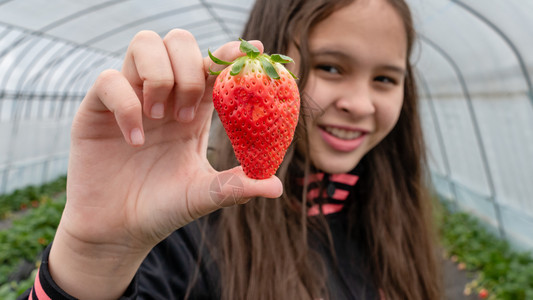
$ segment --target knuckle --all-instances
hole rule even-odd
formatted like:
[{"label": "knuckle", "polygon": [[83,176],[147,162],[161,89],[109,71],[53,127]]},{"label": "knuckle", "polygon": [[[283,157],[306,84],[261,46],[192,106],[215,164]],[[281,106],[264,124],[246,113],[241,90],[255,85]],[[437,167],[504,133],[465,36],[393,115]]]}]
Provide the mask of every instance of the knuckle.
[{"label": "knuckle", "polygon": [[195,43],[195,38],[193,34],[190,32],[186,30],[182,29],[172,29],[172,30],[168,32],[164,39],[165,41],[172,40],[177,39],[175,40],[190,41],[194,41]]},{"label": "knuckle", "polygon": [[169,90],[173,88],[174,84],[174,79],[172,78],[161,78],[151,79],[147,78],[142,80],[145,82],[143,82],[144,88],[155,89],[162,89]]},{"label": "knuckle", "polygon": [[177,88],[178,93],[186,97],[200,97],[204,92],[205,88],[205,84],[203,81],[197,80],[193,80],[195,81],[180,82]]},{"label": "knuckle", "polygon": [[139,31],[134,37],[132,42],[152,42],[152,41],[160,39],[160,35],[155,32],[150,30],[141,30],[143,31]]},{"label": "knuckle", "polygon": [[118,119],[119,118],[128,118],[133,117],[139,114],[140,113],[141,105],[138,101],[129,101],[127,102],[122,102],[117,105],[115,112],[114,112]]},{"label": "knuckle", "polygon": [[121,76],[121,74],[118,70],[112,69],[106,69],[100,73],[95,82],[95,86],[98,87],[104,87],[108,85],[112,82],[114,81]]},{"label": "knuckle", "polygon": [[103,71],[102,71],[98,77],[99,80],[106,81],[111,80],[119,76],[120,76],[120,72],[118,70],[112,69],[107,69]]}]

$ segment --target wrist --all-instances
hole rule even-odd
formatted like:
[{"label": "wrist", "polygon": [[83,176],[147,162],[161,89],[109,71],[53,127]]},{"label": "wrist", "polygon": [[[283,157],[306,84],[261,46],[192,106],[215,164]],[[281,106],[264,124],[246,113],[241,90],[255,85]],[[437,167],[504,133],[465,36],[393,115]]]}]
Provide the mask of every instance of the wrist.
[{"label": "wrist", "polygon": [[102,245],[86,243],[71,237],[65,232],[58,228],[54,241],[51,247],[48,262],[49,271],[55,283],[68,294],[80,299],[119,299],[128,287],[149,250],[141,251],[134,251],[122,245]]}]

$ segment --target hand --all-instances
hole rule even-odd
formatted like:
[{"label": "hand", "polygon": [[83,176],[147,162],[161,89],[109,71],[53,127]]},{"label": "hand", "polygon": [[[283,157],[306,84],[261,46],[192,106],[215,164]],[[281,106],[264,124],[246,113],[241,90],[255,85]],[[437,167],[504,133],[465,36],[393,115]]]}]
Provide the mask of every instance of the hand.
[{"label": "hand", "polygon": [[[221,207],[242,203],[255,196],[278,197],[282,192],[281,182],[275,177],[264,180],[253,180],[246,177],[240,167],[219,173],[212,168],[206,157],[208,136],[213,108],[211,96],[214,76],[208,76],[208,70],[218,68],[209,58],[203,58],[194,37],[184,30],[173,30],[163,39],[153,32],[141,32],[131,41],[121,72],[109,70],[101,74],[82,102],[72,124],[70,157],[67,185],[67,204],[50,253],[50,270],[55,281],[66,291],[77,297],[111,298],[120,296],[150,249],[175,230],[188,223]],[[220,176],[228,176],[237,175],[243,185],[242,198],[231,197],[232,189],[223,190],[218,199],[209,194],[210,184]],[[241,55],[238,41],[224,45],[213,54],[219,58],[230,61]],[[261,50],[261,42],[253,42]]]}]

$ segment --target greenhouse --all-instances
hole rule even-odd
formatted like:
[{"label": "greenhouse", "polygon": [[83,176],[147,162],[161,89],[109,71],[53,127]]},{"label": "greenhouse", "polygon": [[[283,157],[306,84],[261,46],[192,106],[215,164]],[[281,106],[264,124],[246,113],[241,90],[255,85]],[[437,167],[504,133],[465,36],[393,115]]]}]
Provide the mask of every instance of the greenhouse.
[{"label": "greenhouse", "polygon": [[[466,276],[466,285],[460,286],[465,298],[486,289],[494,299],[533,299],[533,260],[528,253],[533,250],[533,74],[533,1],[517,0],[406,0],[413,14],[417,37],[412,58],[420,101],[419,105],[430,170],[430,188],[450,223],[442,225],[445,257],[454,261]],[[13,292],[28,288],[28,271],[21,271],[24,260],[29,273],[36,268],[37,256],[53,238],[54,230],[49,228],[33,239],[34,243],[17,242],[23,231],[10,232],[27,214],[45,214],[40,226],[48,222],[57,225],[65,199],[64,193],[70,150],[70,132],[73,118],[82,100],[101,72],[108,69],[120,70],[130,41],[141,30],[151,30],[163,37],[174,28],[185,29],[194,35],[204,57],[212,50],[239,38],[255,0],[183,0],[179,1],[105,0],[84,1],[78,0],[0,0],[0,196],[1,235],[0,240],[0,297],[13,297]],[[458,245],[465,242],[479,245],[469,253]],[[482,262],[484,256],[492,256],[504,252],[501,260]],[[495,252],[484,252],[485,243],[501,245]],[[449,224],[451,231],[463,234],[452,238],[446,231]],[[487,278],[497,272],[498,283]],[[489,236],[488,240],[476,241],[478,235]],[[476,232],[468,231],[468,224],[475,224]],[[494,271],[495,264],[506,264],[499,271]],[[13,276],[17,272],[26,272],[24,276]]]}]

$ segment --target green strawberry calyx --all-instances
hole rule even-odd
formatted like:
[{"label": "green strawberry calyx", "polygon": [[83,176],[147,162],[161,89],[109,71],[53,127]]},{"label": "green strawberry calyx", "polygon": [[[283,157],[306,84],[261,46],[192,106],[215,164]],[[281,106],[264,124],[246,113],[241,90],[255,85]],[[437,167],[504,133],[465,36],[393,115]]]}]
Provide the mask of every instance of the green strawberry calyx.
[{"label": "green strawberry calyx", "polygon": [[[208,55],[214,63],[221,65],[231,65],[230,75],[234,76],[239,74],[249,59],[255,60],[255,59],[259,60],[263,69],[268,76],[273,79],[280,79],[280,76],[275,66],[275,63],[286,64],[294,61],[288,56],[280,54],[275,54],[271,55],[265,54],[261,54],[257,47],[254,46],[240,37],[241,44],[240,45],[240,50],[247,55],[240,57],[231,62],[225,61],[218,58],[213,55],[209,49],[208,51]],[[221,73],[221,71],[212,71],[210,68],[209,73],[211,75],[217,75]],[[297,78],[293,73],[287,70],[295,80]]]}]

